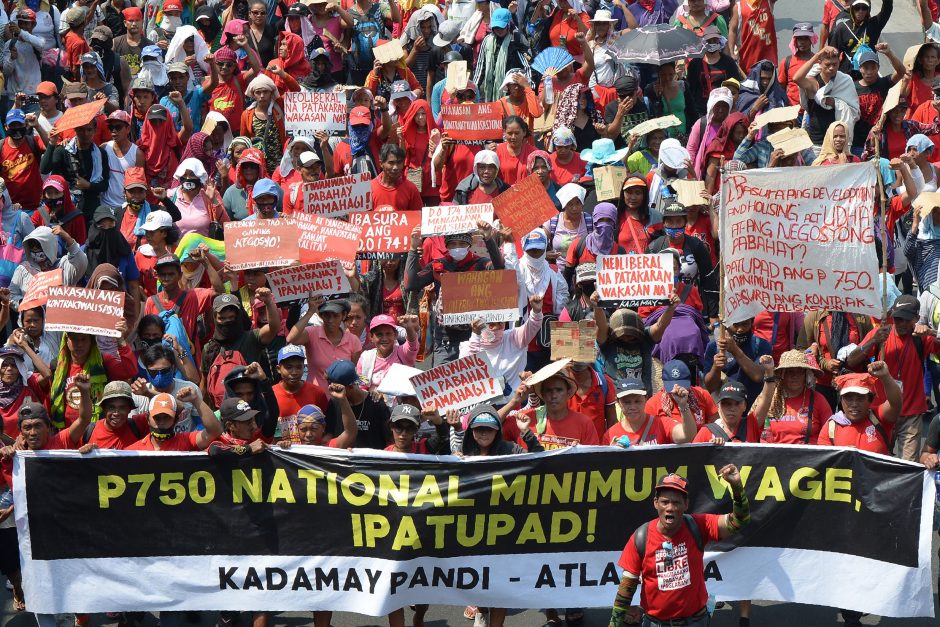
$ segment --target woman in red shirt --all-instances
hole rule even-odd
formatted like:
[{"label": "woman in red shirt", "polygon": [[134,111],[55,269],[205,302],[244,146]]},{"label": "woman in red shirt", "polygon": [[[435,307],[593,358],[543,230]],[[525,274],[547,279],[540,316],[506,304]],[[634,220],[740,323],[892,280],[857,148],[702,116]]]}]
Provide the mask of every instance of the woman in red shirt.
[{"label": "woman in red shirt", "polygon": [[623,247],[627,254],[643,254],[652,238],[652,233],[659,225],[652,224],[649,212],[649,192],[647,183],[643,178],[634,176],[627,179],[623,184],[621,194],[617,204],[618,214],[618,243]]},{"label": "woman in red shirt", "polygon": [[551,154],[551,178],[560,187],[572,182],[577,183],[586,173],[586,164],[581,158],[577,150],[577,142],[572,131],[566,127],[559,127],[554,129],[552,136],[552,144],[555,150]]},{"label": "woman in red shirt", "polygon": [[798,444],[815,443],[823,424],[832,413],[831,407],[823,395],[810,386],[815,377],[822,375],[822,371],[810,363],[807,353],[800,350],[790,350],[782,354],[775,372],[780,379],[774,393],[768,414],[767,421],[770,431],[769,443],[784,444]]},{"label": "woman in red shirt", "polygon": [[513,185],[528,176],[527,167],[528,155],[536,149],[526,140],[530,133],[530,129],[524,120],[517,116],[509,116],[503,119],[503,142],[497,146],[496,151],[500,164],[500,173],[499,178],[508,185]]},{"label": "woman in red shirt", "polygon": [[938,74],[937,68],[940,63],[940,47],[933,43],[926,43],[921,46],[917,52],[913,64],[912,75],[906,95],[910,106],[908,112],[909,117],[924,102],[930,102],[933,98],[932,92],[934,81]]},{"label": "woman in red shirt", "polygon": [[[3,422],[2,426],[4,434],[15,439],[19,436],[18,412],[28,397],[45,405],[48,401],[48,384],[52,374],[48,366],[32,349],[23,330],[16,329],[10,339],[12,346],[0,347],[0,416]],[[34,373],[27,373],[25,359],[28,355],[34,367]]]},{"label": "woman in red shirt", "polygon": [[[587,13],[583,12],[580,0],[557,0],[555,9],[545,19],[550,20],[549,31],[550,46],[565,48],[579,63],[584,61],[584,52],[581,42],[575,38],[578,33],[587,33],[590,26],[590,19]],[[550,6],[550,2],[540,2],[532,16],[532,23],[537,22],[541,19],[546,6]]]},{"label": "woman in red shirt", "polygon": [[426,100],[419,99],[412,102],[407,112],[402,116],[401,123],[402,130],[401,135],[406,154],[405,163],[407,178],[417,185],[425,206],[435,206],[440,204],[439,189],[432,186],[431,173],[431,159],[429,148],[430,137],[438,130],[434,120],[430,105]]}]

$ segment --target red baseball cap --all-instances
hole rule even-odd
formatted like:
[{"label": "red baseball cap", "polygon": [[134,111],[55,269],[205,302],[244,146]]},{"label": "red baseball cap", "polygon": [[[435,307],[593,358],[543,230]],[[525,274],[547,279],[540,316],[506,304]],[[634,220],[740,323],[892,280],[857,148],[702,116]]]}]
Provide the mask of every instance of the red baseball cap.
[{"label": "red baseball cap", "polygon": [[182,11],[182,3],[178,0],[164,0],[163,7],[163,11]]},{"label": "red baseball cap", "polygon": [[656,491],[663,489],[669,489],[678,491],[684,494],[688,495],[687,486],[687,480],[679,475],[674,473],[670,473],[661,478],[655,488]]},{"label": "red baseball cap", "polygon": [[145,189],[148,189],[147,181],[145,171],[143,167],[133,166],[126,169],[124,173],[124,189],[131,189],[135,187],[141,187]]},{"label": "red baseball cap", "polygon": [[143,20],[143,15],[142,10],[138,7],[130,7],[122,10],[122,15],[126,21],[139,21]]},{"label": "red baseball cap", "polygon": [[24,20],[28,20],[36,23],[36,15],[34,11],[26,7],[17,10],[17,21]]},{"label": "red baseball cap", "polygon": [[357,106],[352,109],[350,113],[349,120],[350,125],[368,125],[371,121],[371,114],[368,108],[363,106]]},{"label": "red baseball cap", "polygon": [[65,185],[60,181],[58,177],[54,178],[51,177],[45,181],[43,185],[43,189],[49,188],[53,188],[63,193],[66,191]]}]

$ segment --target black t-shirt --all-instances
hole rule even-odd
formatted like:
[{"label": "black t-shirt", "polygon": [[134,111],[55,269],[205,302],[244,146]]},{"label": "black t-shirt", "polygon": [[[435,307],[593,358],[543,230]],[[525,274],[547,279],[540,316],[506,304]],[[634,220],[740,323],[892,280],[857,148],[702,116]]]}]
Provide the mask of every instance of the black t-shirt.
[{"label": "black t-shirt", "polygon": [[872,127],[876,124],[882,113],[882,107],[888,92],[892,85],[891,77],[881,76],[874,85],[866,86],[857,81],[855,85],[860,107],[860,116],[854,128],[853,141],[853,146],[860,147],[865,146],[865,141]]},{"label": "black t-shirt", "polygon": [[721,86],[722,82],[730,78],[743,79],[744,75],[733,59],[722,53],[715,64],[709,64],[702,58],[693,59],[689,64],[686,73],[689,91],[699,117],[706,114],[708,96],[713,89]]},{"label": "black t-shirt", "polygon": [[[643,98],[637,98],[634,107],[624,117],[622,121],[621,132],[614,140],[616,148],[625,148],[627,144],[623,137],[623,132],[650,118],[649,113]],[[610,124],[616,116],[619,105],[619,99],[615,99],[607,104],[604,110],[604,119],[605,123]],[[590,148],[590,144],[582,145],[579,139],[578,149]]]},{"label": "black t-shirt", "polygon": [[[363,403],[351,406],[353,414],[357,417],[358,431],[355,444],[356,448],[384,449],[388,444],[390,432],[388,423],[390,416],[390,410],[384,402],[376,402],[368,394]],[[327,429],[335,438],[343,432],[343,424],[341,412],[331,397],[326,410]]]},{"label": "black t-shirt", "polygon": [[930,447],[936,450],[940,450],[940,413],[932,418],[929,424],[925,441],[925,445]]}]

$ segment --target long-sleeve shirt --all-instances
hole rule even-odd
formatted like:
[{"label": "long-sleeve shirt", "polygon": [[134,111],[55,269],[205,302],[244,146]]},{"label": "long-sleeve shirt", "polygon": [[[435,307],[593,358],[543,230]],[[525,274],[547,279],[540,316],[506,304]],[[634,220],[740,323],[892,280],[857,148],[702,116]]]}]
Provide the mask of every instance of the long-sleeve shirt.
[{"label": "long-sleeve shirt", "polygon": [[[12,59],[10,53],[6,53],[3,60],[3,73],[6,78],[5,93],[11,98],[17,93],[34,94],[41,79],[39,58],[44,49],[44,40],[21,29],[15,47],[17,54],[16,59]],[[9,46],[8,42],[4,42],[4,47]]]},{"label": "long-sleeve shirt", "polygon": [[[83,200],[82,209],[87,219],[91,216],[100,204],[100,196],[108,189],[110,181],[109,170],[109,157],[103,148],[94,145],[88,150],[77,149],[76,160],[79,166],[77,170],[73,165],[72,159],[63,145],[50,145],[46,149],[40,162],[40,171],[42,175],[59,174],[67,181],[71,190],[76,190],[76,180],[79,175],[90,183],[90,187],[82,192]],[[91,182],[92,162],[92,150],[99,150],[102,164],[102,173],[101,180],[97,182]]]},{"label": "long-sleeve shirt", "polygon": [[[76,285],[78,280],[85,276],[88,263],[87,257],[77,242],[73,241],[67,249],[67,254],[57,260],[55,267],[63,269],[63,285],[70,286]],[[30,262],[24,259],[22,264],[18,266],[14,272],[9,288],[11,293],[11,301],[14,307],[18,306],[27,291],[35,273],[42,271]]]},{"label": "long-sleeve shirt", "polygon": [[381,357],[375,348],[362,352],[357,364],[357,372],[361,375],[366,375],[369,379],[369,389],[377,389],[393,364],[399,364],[414,367],[419,349],[418,340],[407,340],[403,345],[395,343],[388,357]]},{"label": "long-sleeve shirt", "polygon": [[486,355],[493,367],[493,371],[497,376],[502,376],[507,387],[514,390],[521,384],[520,375],[526,364],[528,345],[540,331],[543,317],[542,311],[532,312],[523,325],[504,332],[501,343],[496,347],[484,348],[479,334],[473,333],[468,341],[461,344],[460,349],[460,358],[482,352]]},{"label": "long-sleeve shirt", "polygon": [[[738,146],[734,153],[733,158],[741,161],[756,168],[763,168],[767,167],[774,149],[770,142],[765,138],[755,142],[745,137]],[[800,153],[803,165],[811,165],[815,157],[812,149],[806,149]]]},{"label": "long-sleeve shirt", "polygon": [[850,12],[843,12],[833,25],[828,38],[828,44],[840,51],[844,55],[839,70],[848,73],[851,69],[851,59],[859,44],[863,42],[872,48],[878,43],[882,31],[890,19],[893,9],[893,0],[881,0],[881,11],[876,15],[870,16],[862,25],[856,26]]}]

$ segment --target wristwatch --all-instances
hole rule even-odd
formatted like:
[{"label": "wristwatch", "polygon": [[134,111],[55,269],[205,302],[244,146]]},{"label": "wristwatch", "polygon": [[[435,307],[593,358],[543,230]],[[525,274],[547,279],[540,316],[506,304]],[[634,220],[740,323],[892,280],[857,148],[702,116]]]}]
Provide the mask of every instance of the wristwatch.
[{"label": "wristwatch", "polygon": [[763,380],[764,383],[774,383],[778,382],[779,378],[776,376],[773,376],[769,377],[764,377]]}]

